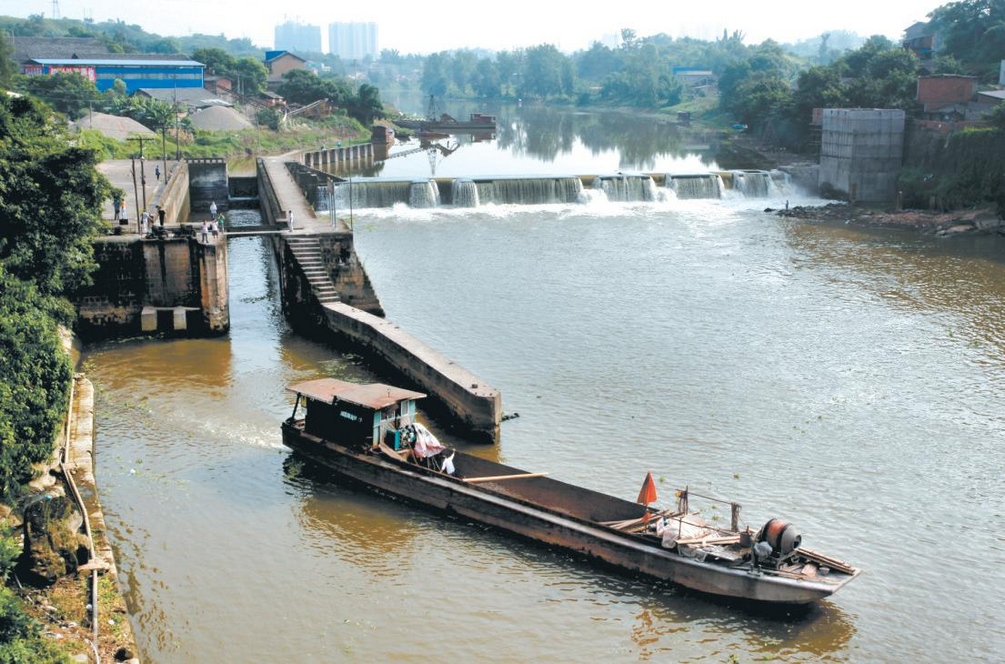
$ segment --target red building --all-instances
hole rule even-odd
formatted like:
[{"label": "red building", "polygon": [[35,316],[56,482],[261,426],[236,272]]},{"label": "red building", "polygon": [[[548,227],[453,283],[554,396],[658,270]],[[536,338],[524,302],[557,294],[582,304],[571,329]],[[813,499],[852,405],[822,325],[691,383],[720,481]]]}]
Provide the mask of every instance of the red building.
[{"label": "red building", "polygon": [[976,77],[957,75],[937,75],[918,77],[917,98],[925,107],[926,112],[933,110],[939,106],[969,102],[973,100],[977,92],[978,81]]}]

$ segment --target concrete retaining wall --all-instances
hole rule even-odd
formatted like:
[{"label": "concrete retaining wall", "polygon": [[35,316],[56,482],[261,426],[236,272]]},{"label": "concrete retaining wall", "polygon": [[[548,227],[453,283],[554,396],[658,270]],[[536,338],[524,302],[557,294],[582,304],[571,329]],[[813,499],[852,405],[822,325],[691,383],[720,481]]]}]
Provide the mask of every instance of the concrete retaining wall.
[{"label": "concrete retaining wall", "polygon": [[384,316],[384,312],[366,273],[354,249],[352,231],[319,234],[317,238],[322,250],[322,256],[329,276],[337,291],[342,302],[377,316]]},{"label": "concrete retaining wall", "polygon": [[[190,213],[189,176],[188,164],[183,161],[173,165],[164,189],[158,198],[153,201],[153,205],[162,207],[165,211],[165,225],[176,225],[189,219]],[[155,222],[157,218],[155,211],[153,215]]]},{"label": "concrete retaining wall", "polygon": [[187,161],[189,173],[189,189],[191,197],[191,209],[196,212],[208,214],[211,202],[215,202],[220,213],[228,210],[229,188],[228,173],[226,161],[222,159],[194,159]]},{"label": "concrete retaining wall", "polygon": [[268,172],[262,163],[262,159],[258,159],[256,171],[257,173],[257,186],[262,224],[277,224],[277,219],[285,217],[286,211],[282,208],[274,187],[269,177]]},{"label": "concrete retaining wall", "polygon": [[227,284],[227,251],[225,241],[203,244],[190,237],[155,239],[116,236],[97,241],[94,246],[99,266],[94,283],[78,296],[78,330],[83,337],[111,337],[127,334],[162,332],[183,332],[187,334],[223,334],[229,329],[229,300]]},{"label": "concrete retaining wall", "polygon": [[331,232],[314,235],[321,247],[325,269],[338,291],[341,302],[321,304],[315,296],[310,283],[283,236],[271,236],[279,268],[284,313],[292,326],[302,333],[330,336],[343,340],[403,378],[407,385],[426,392],[431,397],[424,407],[426,411],[438,413],[459,424],[479,440],[492,441],[497,434],[502,415],[501,395],[497,390],[383,318],[383,312],[363,268],[354,252],[351,232]]},{"label": "concrete retaining wall", "polygon": [[431,395],[468,429],[494,437],[501,421],[502,405],[499,391],[451,361],[389,321],[342,303],[331,303],[323,305],[329,327],[346,337],[395,369],[411,382]]}]

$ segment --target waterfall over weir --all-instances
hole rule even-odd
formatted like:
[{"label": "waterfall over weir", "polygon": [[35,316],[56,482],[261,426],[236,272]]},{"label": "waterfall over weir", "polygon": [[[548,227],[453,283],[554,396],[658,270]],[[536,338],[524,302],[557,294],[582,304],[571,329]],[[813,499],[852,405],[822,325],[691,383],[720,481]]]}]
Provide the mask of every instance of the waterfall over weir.
[{"label": "waterfall over weir", "polygon": [[621,174],[614,176],[600,176],[594,180],[593,189],[601,189],[605,194],[609,202],[618,202],[653,201],[658,199],[657,188],[652,178],[647,175],[626,175]]},{"label": "waterfall over weir", "polygon": [[747,197],[754,198],[760,198],[769,196],[772,191],[774,185],[769,172],[757,170],[739,170],[732,172],[733,178],[733,189]]},{"label": "waterfall over weir", "polygon": [[722,179],[718,174],[711,173],[709,174],[687,175],[666,175],[666,187],[673,189],[679,199],[712,199],[721,198],[724,187]]},{"label": "waterfall over weir", "polygon": [[554,178],[502,178],[487,180],[473,180],[477,190],[477,200],[479,205],[492,204],[551,204],[574,203],[582,201],[583,185],[578,177],[556,177]]},{"label": "waterfall over weir", "polygon": [[[438,207],[440,203],[439,190],[435,181],[431,180],[399,181],[391,181],[371,179],[352,180],[334,183],[334,203],[336,209],[363,208],[381,208],[392,207],[396,204],[403,204],[413,208],[423,208]],[[329,197],[326,187],[322,186],[318,188],[318,210],[330,210]]]},{"label": "waterfall over weir", "polygon": [[[739,170],[719,173],[677,174],[623,174],[588,176],[461,178],[434,178],[414,180],[385,180],[378,178],[358,178],[334,183],[334,204],[336,209],[386,208],[401,204],[413,208],[434,208],[447,205],[459,208],[472,208],[487,205],[531,205],[587,203],[593,199],[591,192],[601,192],[607,201],[615,203],[664,201],[670,199],[720,199],[728,188],[747,198],[764,198],[778,191],[768,171]],[[329,209],[329,196],[325,187],[318,187],[318,210]]]}]

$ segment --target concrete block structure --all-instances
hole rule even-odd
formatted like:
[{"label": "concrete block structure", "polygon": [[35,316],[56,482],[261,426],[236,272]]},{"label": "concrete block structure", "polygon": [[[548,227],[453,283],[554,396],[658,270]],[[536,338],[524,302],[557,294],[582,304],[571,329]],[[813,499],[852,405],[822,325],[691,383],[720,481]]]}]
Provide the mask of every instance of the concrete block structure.
[{"label": "concrete block structure", "polygon": [[822,192],[830,190],[845,196],[851,202],[888,203],[895,201],[897,180],[903,160],[905,113],[899,109],[824,109],[819,177],[818,182]]}]

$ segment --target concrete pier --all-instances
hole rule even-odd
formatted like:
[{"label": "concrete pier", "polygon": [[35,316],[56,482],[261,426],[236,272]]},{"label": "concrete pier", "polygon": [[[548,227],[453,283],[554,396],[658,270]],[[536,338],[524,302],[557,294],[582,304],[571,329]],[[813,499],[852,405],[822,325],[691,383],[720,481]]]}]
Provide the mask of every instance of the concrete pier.
[{"label": "concrete pier", "polygon": [[[229,304],[226,241],[217,236],[203,241],[190,223],[191,202],[189,162],[125,160],[102,162],[99,169],[115,187],[126,191],[127,223],[114,220],[112,201],[106,201],[105,213],[111,221],[113,234],[95,241],[95,257],[99,267],[91,285],[77,294],[78,330],[84,337],[112,337],[125,334],[182,333],[189,335],[213,335],[225,333],[229,328]],[[222,181],[223,206],[226,205],[226,163],[222,160],[201,160],[196,169],[205,189],[215,196]],[[151,218],[145,235],[135,213],[141,210],[144,195]],[[165,210],[164,225],[160,224],[157,213],[158,205]],[[161,168],[161,178],[152,177],[154,166]],[[135,172],[138,197],[132,194]],[[141,190],[141,179],[146,179],[146,191]]]},{"label": "concrete pier", "polygon": [[259,159],[259,192],[263,222],[283,227],[292,209],[294,222],[292,230],[269,235],[280,269],[283,310],[291,325],[304,332],[330,334],[369,355],[402,377],[406,382],[430,395],[432,409],[442,412],[482,439],[494,439],[502,419],[501,393],[493,387],[384,318],[380,303],[354,250],[352,230],[343,222],[337,220],[334,228],[326,215],[319,218],[307,203],[305,196],[283,158]]},{"label": "concrete pier", "polygon": [[323,304],[329,327],[338,331],[357,345],[365,348],[398,371],[412,383],[428,391],[468,429],[484,432],[493,432],[499,427],[502,409],[501,396],[499,391],[476,376],[453,362],[391,322],[342,303],[335,302]]}]

